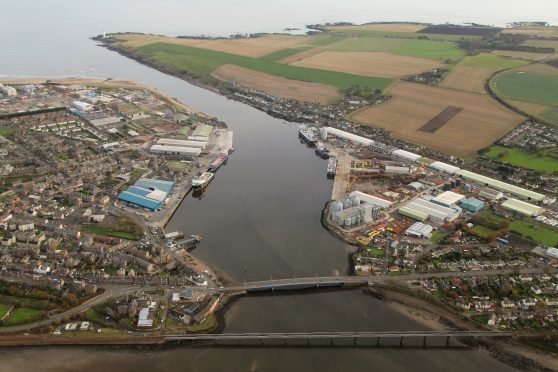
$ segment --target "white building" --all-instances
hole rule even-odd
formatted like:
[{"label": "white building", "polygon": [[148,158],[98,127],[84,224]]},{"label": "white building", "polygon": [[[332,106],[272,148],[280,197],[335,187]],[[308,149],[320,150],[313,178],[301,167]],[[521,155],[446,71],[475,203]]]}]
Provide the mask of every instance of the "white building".
[{"label": "white building", "polygon": [[202,150],[199,148],[187,147],[179,146],[157,145],[153,145],[150,149],[150,153],[170,155],[185,156],[193,157],[195,156],[199,156]]},{"label": "white building", "polygon": [[353,192],[349,194],[349,198],[358,197],[361,202],[364,202],[370,204],[370,205],[379,207],[383,209],[389,208],[393,203],[393,202],[380,198],[364,193],[360,191],[353,191]]},{"label": "white building", "polygon": [[444,172],[449,174],[452,175],[460,168],[449,164],[437,161],[430,164],[429,167],[438,171]]},{"label": "white building", "polygon": [[456,204],[460,201],[465,198],[465,196],[451,191],[445,191],[431,200],[433,202],[440,205],[447,207],[449,207]]},{"label": "white building", "polygon": [[13,97],[17,96],[17,91],[15,88],[8,86],[7,86],[0,84],[0,91],[9,97]]},{"label": "white building", "polygon": [[90,111],[93,109],[93,105],[90,104],[85,102],[79,101],[74,101],[72,104],[72,106],[81,111],[85,112]]},{"label": "white building", "polygon": [[204,141],[183,140],[162,138],[157,141],[157,144],[162,145],[175,146],[200,148],[203,149],[207,146],[207,142],[205,141]]},{"label": "white building", "polygon": [[433,227],[430,225],[419,222],[416,222],[405,231],[405,234],[408,235],[418,237],[423,237],[429,239],[432,235]]},{"label": "white building", "polygon": [[417,161],[421,158],[422,158],[422,156],[411,152],[399,149],[398,149],[392,152],[393,156],[407,160],[416,162]]},{"label": "white building", "polygon": [[360,136],[335,128],[329,127],[324,127],[321,132],[325,131],[326,135],[332,135],[336,137],[348,140],[359,144],[365,146],[369,146],[375,143],[373,140]]}]

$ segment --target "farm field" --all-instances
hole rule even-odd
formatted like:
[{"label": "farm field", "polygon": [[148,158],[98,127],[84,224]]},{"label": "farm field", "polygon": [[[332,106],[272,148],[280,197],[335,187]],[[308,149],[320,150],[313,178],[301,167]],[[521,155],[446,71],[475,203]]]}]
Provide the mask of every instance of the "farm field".
[{"label": "farm field", "polygon": [[[359,110],[351,114],[350,118],[356,121],[367,125],[384,128],[394,133],[397,137],[453,155],[461,157],[471,157],[479,150],[490,145],[517,126],[522,121],[522,117],[503,107],[494,100],[486,96],[418,84],[403,82],[397,82],[386,92],[394,97],[384,104]],[[464,109],[433,134],[417,130],[449,106],[459,107]]]},{"label": "farm field", "polygon": [[538,114],[538,117],[548,122],[553,124],[558,125],[558,107],[550,107],[543,111]]},{"label": "farm field", "polygon": [[165,43],[188,46],[241,55],[256,58],[261,57],[280,50],[301,46],[315,39],[320,41],[320,36],[302,36],[280,35],[272,34],[259,37],[251,38],[227,39],[229,38],[217,39],[178,38],[154,35],[134,34],[114,35],[121,42],[123,46],[135,48],[156,43]]},{"label": "farm field", "polygon": [[558,27],[533,26],[527,26],[523,27],[517,27],[505,29],[501,33],[508,34],[518,34],[530,36],[538,36],[547,37],[558,36]]},{"label": "farm field", "polygon": [[315,102],[326,104],[336,99],[339,95],[338,90],[333,86],[283,78],[255,71],[234,65],[227,64],[220,67],[212,72],[212,76],[223,81],[235,81],[241,85],[268,92],[271,94],[279,97],[296,99],[300,101]]},{"label": "farm field", "polygon": [[507,71],[496,76],[492,81],[492,88],[502,97],[522,100],[537,103],[553,105],[558,105],[558,75],[544,75],[514,71]]},{"label": "farm field", "polygon": [[478,93],[486,94],[485,86],[485,82],[491,77],[493,73],[499,70],[521,66],[527,63],[526,61],[505,59],[491,54],[483,54],[478,56],[466,57],[457,64],[444,79],[440,85],[443,87]]},{"label": "farm field", "polygon": [[441,67],[441,63],[429,59],[397,55],[383,52],[344,52],[327,51],[307,57],[292,63],[290,65],[350,73],[355,75],[393,77],[400,77],[408,75],[413,75],[425,71]]},{"label": "farm field", "polygon": [[358,25],[354,25],[338,26],[332,27],[329,29],[342,30],[359,30],[376,31],[399,32],[411,32],[413,33],[422,30],[429,25],[417,23],[370,23],[368,24]]},{"label": "farm field", "polygon": [[424,37],[428,37],[432,40],[445,41],[457,41],[463,38],[474,39],[480,38],[480,36],[472,35],[443,34],[437,33],[421,33],[413,31],[394,31],[384,30],[379,28],[375,29],[368,27],[372,25],[364,25],[360,26],[352,25],[347,26],[326,26],[325,29],[336,34],[342,34],[345,36],[366,36],[379,37],[416,39]]},{"label": "farm field", "polygon": [[171,67],[179,71],[199,76],[209,76],[212,71],[225,64],[230,64],[273,75],[286,78],[329,85],[342,89],[358,84],[373,89],[383,89],[391,83],[391,79],[376,77],[361,76],[339,72],[322,70],[288,65],[233,54],[186,46],[163,43],[155,43],[138,48],[137,52],[145,57],[154,59],[158,63]]},{"label": "farm field", "polygon": [[523,51],[496,50],[491,53],[498,56],[519,59],[530,61],[541,61],[551,58],[556,54],[543,53],[539,53]]},{"label": "farm field", "polygon": [[420,40],[397,38],[371,37],[356,37],[352,38],[346,38],[328,46],[326,50],[339,51],[353,51],[376,52],[387,52],[409,56],[443,60],[450,59],[454,60],[459,59],[465,56],[465,52],[454,43],[426,40]]},{"label": "farm field", "polygon": [[538,63],[536,64],[531,64],[523,66],[519,68],[515,69],[515,71],[529,72],[530,73],[548,75],[558,75],[558,68],[550,65],[546,63]]},{"label": "farm field", "polygon": [[282,49],[259,58],[266,61],[274,62],[285,59],[294,55],[297,55],[305,51],[314,49],[314,46],[302,46],[302,47]]},{"label": "farm field", "polygon": [[554,48],[558,51],[558,40],[537,39],[529,39],[522,43],[522,45],[524,45],[540,47],[547,47]]},{"label": "farm field", "polygon": [[548,174],[558,172],[558,159],[538,153],[532,154],[519,148],[513,148],[495,145],[489,148],[487,152],[483,154],[485,157],[518,166],[523,168],[530,169]]}]

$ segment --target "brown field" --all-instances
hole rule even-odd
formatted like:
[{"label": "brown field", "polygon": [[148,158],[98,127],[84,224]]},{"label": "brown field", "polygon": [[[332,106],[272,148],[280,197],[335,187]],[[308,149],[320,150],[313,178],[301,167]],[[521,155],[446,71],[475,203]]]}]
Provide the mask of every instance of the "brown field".
[{"label": "brown field", "polygon": [[533,115],[537,115],[550,108],[552,107],[548,105],[529,102],[518,100],[506,99],[506,101],[523,111],[529,114]]},{"label": "brown field", "polygon": [[535,27],[527,26],[525,27],[517,27],[503,30],[502,33],[515,34],[520,34],[530,36],[540,36],[545,37],[554,36],[558,36],[558,27]]},{"label": "brown field", "polygon": [[124,35],[116,35],[115,37],[120,40],[124,46],[137,47],[158,42],[162,42],[196,47],[257,58],[282,49],[296,47],[304,44],[313,38],[313,36],[270,35],[253,38],[227,39],[201,39],[179,38],[152,35],[134,34],[126,34]]},{"label": "brown field", "polygon": [[375,31],[398,32],[416,32],[428,26],[424,24],[406,23],[374,23],[370,24],[347,26],[327,27],[328,29],[341,30],[360,30]]},{"label": "brown field", "polygon": [[[399,82],[391,86],[387,93],[393,96],[392,100],[382,105],[365,108],[357,111],[349,116],[353,120],[367,125],[385,128],[401,139],[439,150],[449,154],[461,157],[471,157],[479,150],[493,143],[517,126],[524,118],[505,108],[489,97],[482,95],[405,82]],[[417,130],[448,106],[463,107],[462,111],[434,133],[428,133]]]},{"label": "brown field", "polygon": [[485,94],[487,93],[484,87],[485,81],[493,74],[493,70],[481,68],[469,67],[454,67],[451,71],[443,80],[440,85],[442,87],[477,93]]},{"label": "brown field", "polygon": [[536,39],[528,39],[521,45],[526,45],[540,47],[546,47],[555,48],[558,52],[558,40],[554,40]]},{"label": "brown field", "polygon": [[344,72],[359,75],[367,76],[398,77],[414,74],[442,66],[441,62],[423,58],[396,55],[383,52],[342,52],[326,51],[303,59],[290,64],[290,65]]},{"label": "brown field", "polygon": [[538,74],[549,75],[558,75],[558,68],[545,63],[538,63],[536,64],[526,65],[515,69],[515,71],[521,71]]},{"label": "brown field", "polygon": [[295,99],[300,101],[315,102],[326,104],[330,103],[338,97],[339,93],[337,88],[332,86],[316,83],[306,82],[279,77],[259,72],[234,65],[223,65],[213,71],[211,75],[218,79],[231,82],[234,81],[244,86],[267,92],[278,97]]},{"label": "brown field", "polygon": [[546,59],[552,58],[555,54],[539,53],[528,52],[518,51],[496,50],[491,53],[499,56],[512,58],[517,59],[529,60],[534,61],[540,61]]},{"label": "brown field", "polygon": [[437,131],[441,128],[463,110],[461,107],[449,106],[441,112],[426,123],[418,129],[418,130],[430,133],[433,133]]}]

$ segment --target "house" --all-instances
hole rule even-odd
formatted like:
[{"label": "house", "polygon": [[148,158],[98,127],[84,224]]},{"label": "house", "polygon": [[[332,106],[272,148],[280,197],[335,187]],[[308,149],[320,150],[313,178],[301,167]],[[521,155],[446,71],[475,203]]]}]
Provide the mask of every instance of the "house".
[{"label": "house", "polygon": [[514,308],[515,306],[515,302],[512,300],[505,299],[501,301],[501,307],[504,308]]}]

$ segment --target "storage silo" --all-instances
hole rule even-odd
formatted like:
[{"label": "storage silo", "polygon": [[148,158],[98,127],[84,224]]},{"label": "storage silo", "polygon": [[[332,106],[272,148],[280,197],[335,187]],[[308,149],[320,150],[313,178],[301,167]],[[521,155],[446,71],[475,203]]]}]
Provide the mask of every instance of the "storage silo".
[{"label": "storage silo", "polygon": [[343,202],[343,209],[347,209],[352,207],[352,200],[351,202],[350,198],[344,198],[342,202]]},{"label": "storage silo", "polygon": [[360,198],[356,195],[355,195],[351,197],[352,205],[353,207],[358,206],[359,206],[361,201],[360,202]]},{"label": "storage silo", "polygon": [[352,222],[350,217],[346,217],[348,218],[345,218],[344,222],[344,226],[348,227],[351,226],[351,222]]},{"label": "storage silo", "polygon": [[320,136],[321,139],[325,141],[326,139],[327,141],[327,129],[323,128],[320,128],[319,132]]},{"label": "storage silo", "polygon": [[343,203],[341,201],[337,200],[338,201],[333,202],[330,209],[331,213],[334,213],[340,211],[344,209],[343,207]]}]

